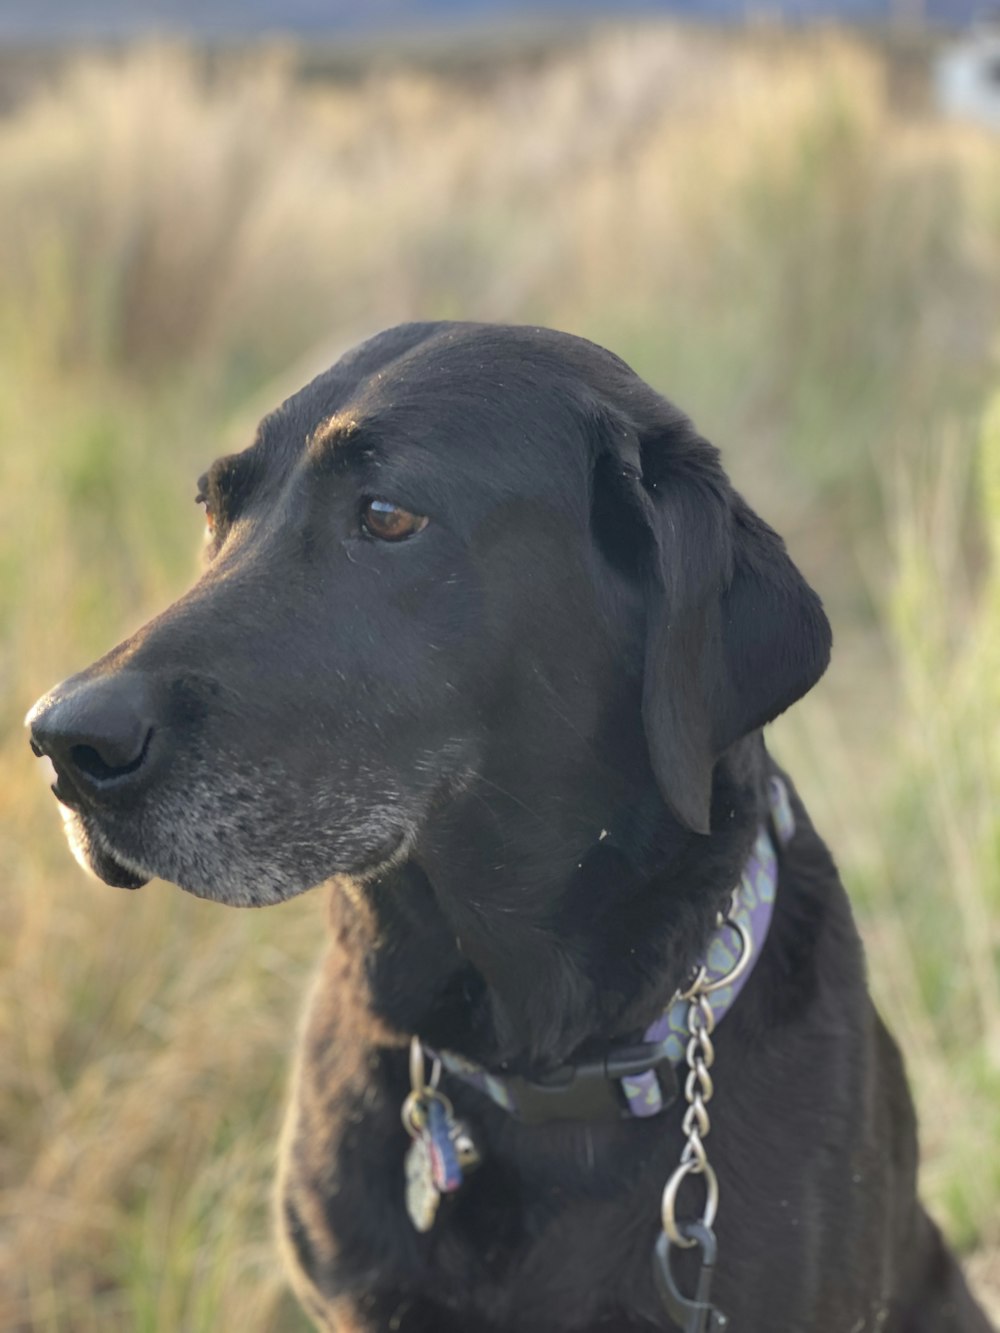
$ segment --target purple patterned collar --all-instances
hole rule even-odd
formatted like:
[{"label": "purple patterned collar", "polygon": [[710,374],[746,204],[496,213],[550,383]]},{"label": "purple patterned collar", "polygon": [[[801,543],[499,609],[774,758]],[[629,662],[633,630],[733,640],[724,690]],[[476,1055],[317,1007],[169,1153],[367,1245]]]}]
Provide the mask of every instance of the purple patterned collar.
[{"label": "purple patterned collar", "polygon": [[[689,1001],[678,991],[668,1007],[647,1029],[640,1045],[611,1049],[602,1060],[567,1067],[543,1081],[494,1074],[450,1051],[426,1052],[449,1072],[487,1095],[500,1107],[526,1123],[555,1119],[613,1119],[654,1116],[673,1103],[677,1094],[676,1068],[684,1061],[688,1032],[687,1019]],[[728,918],[715,930],[700,964],[708,982],[721,983],[707,995],[717,1024],[734,1004],[759,957],[769,929],[776,894],[778,871],[775,847],[768,826],[762,825],[736,888]],[[770,822],[780,844],[786,846],[795,832],[795,823],[784,781],[774,775],[769,781]],[[745,941],[750,954],[745,965],[739,968]]]}]

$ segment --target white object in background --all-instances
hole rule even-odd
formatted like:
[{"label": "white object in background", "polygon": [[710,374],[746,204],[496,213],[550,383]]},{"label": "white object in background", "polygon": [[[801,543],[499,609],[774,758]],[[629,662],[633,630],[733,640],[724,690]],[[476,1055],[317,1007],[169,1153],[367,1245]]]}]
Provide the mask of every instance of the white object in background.
[{"label": "white object in background", "polygon": [[938,106],[948,115],[974,121],[1000,132],[1000,21],[980,24],[966,37],[950,46],[938,59],[935,69],[935,89]]}]

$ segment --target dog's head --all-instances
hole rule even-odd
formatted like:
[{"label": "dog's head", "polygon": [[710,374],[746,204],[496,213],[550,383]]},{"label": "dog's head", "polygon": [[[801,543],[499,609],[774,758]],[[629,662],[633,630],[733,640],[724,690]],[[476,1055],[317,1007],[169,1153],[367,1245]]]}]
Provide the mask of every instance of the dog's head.
[{"label": "dog's head", "polygon": [[683,416],[609,353],[581,340],[541,330],[447,324],[403,326],[364,343],[265,419],[251,448],[215,462],[199,485],[208,523],[206,571],[186,595],[107,656],[42,697],[29,716],[34,749],[53,761],[59,798],[76,852],[107,882],[133,888],[157,874],[198,895],[236,905],[284,900],[340,872],[369,878],[409,855],[448,850],[457,807],[472,804],[482,813],[469,875],[500,870],[530,887],[539,858],[575,860],[652,775],[676,824],[703,835],[711,829],[713,771],[721,754],[808,691],[827,665],[830,631],[820,606],[774,535],[730,488],[714,451]]}]

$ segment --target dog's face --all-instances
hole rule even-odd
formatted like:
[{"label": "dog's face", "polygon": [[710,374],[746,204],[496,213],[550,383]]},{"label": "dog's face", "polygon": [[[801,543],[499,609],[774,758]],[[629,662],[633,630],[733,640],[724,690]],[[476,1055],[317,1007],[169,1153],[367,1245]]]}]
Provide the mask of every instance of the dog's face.
[{"label": "dog's face", "polygon": [[[681,825],[708,831],[712,766],[725,747],[801,695],[824,667],[829,640],[823,614],[773,536],[729,490],[712,450],[680,416],[607,352],[561,334],[480,326],[424,325],[391,330],[356,350],[265,419],[251,448],[216,462],[199,484],[208,524],[206,570],[190,592],[106,657],[43,697],[28,716],[36,752],[50,755],[57,771],[56,791],[76,852],[107,882],[133,888],[158,875],[202,896],[233,904],[265,904],[288,898],[338,873],[372,877],[425,842],[459,796],[485,782],[521,804],[555,784],[572,793],[574,774],[596,761],[615,771],[635,764],[637,744]],[[601,821],[597,804],[572,816],[582,824]],[[572,818],[557,835],[572,841]]]}]

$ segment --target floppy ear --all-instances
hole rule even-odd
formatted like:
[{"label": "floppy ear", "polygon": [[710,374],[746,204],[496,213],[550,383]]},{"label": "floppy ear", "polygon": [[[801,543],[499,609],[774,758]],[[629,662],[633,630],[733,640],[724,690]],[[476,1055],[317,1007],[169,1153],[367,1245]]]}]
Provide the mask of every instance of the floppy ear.
[{"label": "floppy ear", "polygon": [[629,504],[646,529],[644,568],[646,635],[642,711],[653,770],[667,804],[684,825],[701,833],[709,833],[713,772],[717,759],[731,744],[774,718],[814,686],[828,664],[832,635],[819,598],[793,564],[780,537],[748,507],[731,487],[719,463],[717,451],[678,413],[650,435],[640,435],[636,452],[618,437],[630,459],[619,454],[619,477],[632,492]]}]

